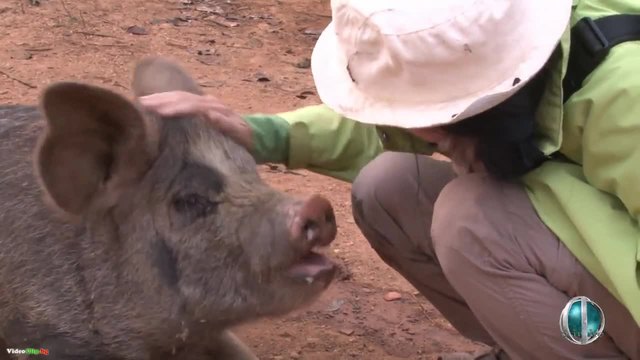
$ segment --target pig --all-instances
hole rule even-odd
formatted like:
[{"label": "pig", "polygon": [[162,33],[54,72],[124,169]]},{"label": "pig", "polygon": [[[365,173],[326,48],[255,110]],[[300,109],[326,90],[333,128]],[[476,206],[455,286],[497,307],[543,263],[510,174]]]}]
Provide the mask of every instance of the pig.
[{"label": "pig", "polygon": [[0,358],[8,356],[4,349],[43,348],[51,359],[192,359],[257,359],[253,352],[232,333],[233,326],[268,317],[281,316],[313,302],[333,281],[337,265],[318,248],[325,248],[336,238],[336,221],[330,201],[318,195],[299,199],[273,189],[261,179],[254,159],[246,149],[221,134],[202,117],[192,116],[166,119],[145,111],[134,99],[153,93],[176,90],[204,94],[194,79],[175,61],[158,56],[142,58],[134,68],[131,99],[105,88],[81,82],[55,82],[42,91],[38,106],[0,106],[0,348]]}]

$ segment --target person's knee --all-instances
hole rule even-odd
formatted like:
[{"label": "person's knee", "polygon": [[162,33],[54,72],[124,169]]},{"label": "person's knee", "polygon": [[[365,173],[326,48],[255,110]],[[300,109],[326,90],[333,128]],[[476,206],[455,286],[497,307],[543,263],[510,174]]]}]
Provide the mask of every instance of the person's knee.
[{"label": "person's knee", "polygon": [[457,274],[469,274],[470,267],[476,268],[480,261],[486,262],[492,255],[492,248],[498,240],[497,235],[503,231],[499,225],[505,219],[499,219],[504,213],[501,208],[502,201],[501,196],[500,184],[485,175],[477,174],[472,174],[456,178],[444,187],[435,203],[431,231],[434,250],[441,267],[448,277],[453,277]]}]

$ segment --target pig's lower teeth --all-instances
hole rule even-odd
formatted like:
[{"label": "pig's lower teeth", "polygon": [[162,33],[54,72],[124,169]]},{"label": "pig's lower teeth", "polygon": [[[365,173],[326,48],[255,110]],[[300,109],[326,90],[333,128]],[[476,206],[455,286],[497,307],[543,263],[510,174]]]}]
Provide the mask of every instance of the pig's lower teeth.
[{"label": "pig's lower teeth", "polygon": [[311,252],[314,252],[320,254],[327,253],[328,251],[328,247],[324,246],[315,245],[311,250]]},{"label": "pig's lower teeth", "polygon": [[308,284],[312,284],[314,280],[312,277],[306,277],[305,280]]}]

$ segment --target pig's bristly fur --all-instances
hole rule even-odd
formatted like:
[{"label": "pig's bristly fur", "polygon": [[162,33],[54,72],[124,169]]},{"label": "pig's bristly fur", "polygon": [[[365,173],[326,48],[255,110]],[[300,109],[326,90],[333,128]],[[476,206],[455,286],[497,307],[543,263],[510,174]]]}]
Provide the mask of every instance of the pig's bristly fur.
[{"label": "pig's bristly fur", "polygon": [[[235,324],[267,315],[284,314],[318,297],[331,279],[311,284],[293,282],[281,275],[282,268],[299,256],[288,241],[289,227],[287,209],[295,200],[271,189],[259,179],[251,154],[197,118],[156,119],[120,95],[92,86],[68,83],[47,88],[41,112],[35,107],[0,106],[0,312],[0,342],[15,348],[37,346],[48,348],[55,359],[255,359],[225,328]],[[158,58],[142,61],[135,71],[133,88],[136,96],[174,89],[202,93],[196,82],[175,64]]]}]

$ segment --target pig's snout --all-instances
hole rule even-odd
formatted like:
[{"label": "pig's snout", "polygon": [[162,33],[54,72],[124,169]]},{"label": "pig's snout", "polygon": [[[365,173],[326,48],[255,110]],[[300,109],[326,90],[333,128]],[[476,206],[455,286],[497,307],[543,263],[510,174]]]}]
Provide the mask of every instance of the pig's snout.
[{"label": "pig's snout", "polygon": [[325,198],[319,195],[314,195],[297,205],[293,213],[293,222],[290,230],[291,234],[290,239],[295,247],[301,247],[305,249],[309,249],[315,246],[327,246],[336,238],[337,230],[335,215],[331,203]]}]

